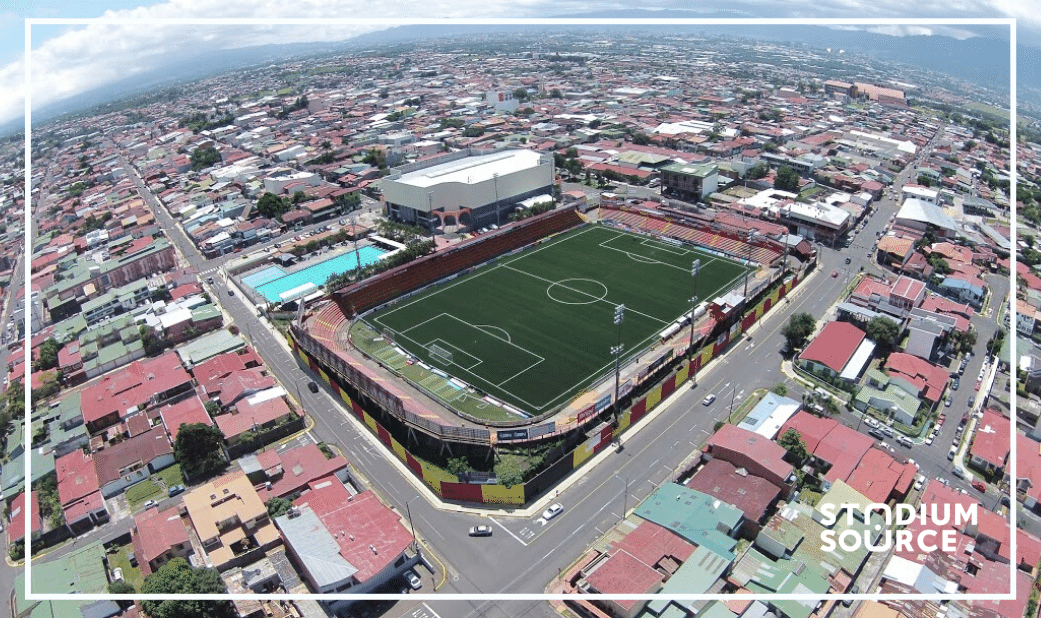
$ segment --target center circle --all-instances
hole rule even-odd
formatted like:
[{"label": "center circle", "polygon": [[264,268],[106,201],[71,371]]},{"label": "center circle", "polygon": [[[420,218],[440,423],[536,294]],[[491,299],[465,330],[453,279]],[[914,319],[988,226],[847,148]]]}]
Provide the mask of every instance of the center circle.
[{"label": "center circle", "polygon": [[597,280],[581,278],[571,278],[554,282],[547,287],[547,294],[550,299],[565,305],[582,305],[595,303],[606,298],[608,291],[607,286]]}]

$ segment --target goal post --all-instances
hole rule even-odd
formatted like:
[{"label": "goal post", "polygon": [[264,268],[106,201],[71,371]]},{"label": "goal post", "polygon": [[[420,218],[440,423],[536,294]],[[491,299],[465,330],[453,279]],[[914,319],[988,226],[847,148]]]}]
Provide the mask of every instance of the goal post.
[{"label": "goal post", "polygon": [[446,364],[454,364],[453,354],[450,351],[436,343],[431,343],[428,347],[428,351],[433,359],[439,360]]}]

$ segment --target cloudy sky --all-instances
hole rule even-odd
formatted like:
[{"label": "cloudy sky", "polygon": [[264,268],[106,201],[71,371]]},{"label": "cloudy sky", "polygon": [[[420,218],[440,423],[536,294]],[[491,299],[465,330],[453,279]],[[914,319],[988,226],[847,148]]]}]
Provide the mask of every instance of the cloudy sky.
[{"label": "cloudy sky", "polygon": [[[146,0],[83,0],[74,3],[51,0],[11,0],[0,5],[0,125],[23,116],[25,91],[24,18],[112,18],[140,20],[135,24],[74,26],[62,25],[35,25],[32,29],[32,101],[35,108],[162,65],[163,60],[187,50],[197,51],[271,43],[340,40],[373,28],[344,25],[283,27],[210,27],[160,25],[159,20],[174,18],[263,18],[374,17],[372,0],[173,0],[153,2]],[[1032,0],[921,0],[913,4],[914,13],[908,13],[908,3],[902,0],[769,0],[755,3],[710,1],[697,3],[662,0],[656,7],[686,9],[693,7],[713,17],[876,18],[1017,18],[1019,44],[1041,48],[1041,16]],[[454,0],[392,0],[378,3],[381,18],[452,18],[543,17],[632,7],[624,3],[582,2],[575,0],[484,0],[477,2]],[[919,26],[878,26],[875,31],[893,35],[942,34],[962,38],[973,35],[971,26]]]}]

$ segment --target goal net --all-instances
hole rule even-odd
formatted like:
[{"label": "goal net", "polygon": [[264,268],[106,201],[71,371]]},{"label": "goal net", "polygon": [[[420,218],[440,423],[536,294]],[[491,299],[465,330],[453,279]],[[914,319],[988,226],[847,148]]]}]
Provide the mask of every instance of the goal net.
[{"label": "goal net", "polygon": [[431,343],[428,347],[428,350],[433,360],[438,360],[445,364],[453,364],[453,356],[450,351],[435,343]]}]

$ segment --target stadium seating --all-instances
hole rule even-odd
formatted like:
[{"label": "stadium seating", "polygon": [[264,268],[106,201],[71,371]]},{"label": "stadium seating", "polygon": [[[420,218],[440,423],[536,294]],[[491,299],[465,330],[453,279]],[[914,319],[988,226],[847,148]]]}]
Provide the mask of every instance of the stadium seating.
[{"label": "stadium seating", "polygon": [[582,224],[582,220],[575,209],[550,211],[551,212],[505,226],[496,232],[487,234],[434,254],[403,265],[337,292],[341,305],[353,314],[357,314],[433,282],[516,249],[526,246],[548,236]]},{"label": "stadium seating", "polygon": [[[647,213],[622,210],[605,207],[601,209],[600,219],[613,221],[631,229],[650,234],[674,238],[707,248],[719,251],[737,258],[747,258],[749,254],[748,244],[739,231],[712,230],[706,225],[697,227],[680,222],[665,220]],[[771,264],[779,258],[783,251],[783,244],[770,240],[757,240],[753,245],[751,255],[753,261],[764,264]]]}]

